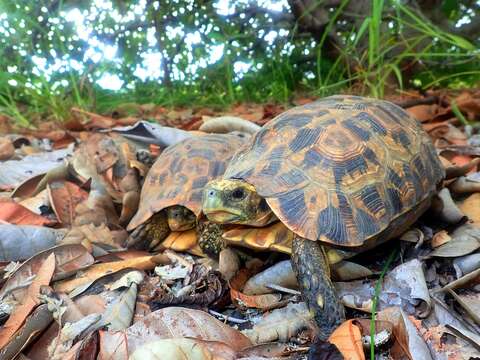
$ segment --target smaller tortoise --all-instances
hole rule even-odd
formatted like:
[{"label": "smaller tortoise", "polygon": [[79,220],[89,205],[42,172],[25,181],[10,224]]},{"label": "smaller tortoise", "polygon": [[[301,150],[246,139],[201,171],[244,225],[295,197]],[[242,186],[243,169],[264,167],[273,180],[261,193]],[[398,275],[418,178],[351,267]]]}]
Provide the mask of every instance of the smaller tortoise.
[{"label": "smaller tortoise", "polygon": [[288,111],[269,121],[230,162],[223,178],[211,181],[205,186],[202,210],[209,220],[221,224],[240,224],[254,226],[264,226],[278,220],[294,233],[292,248],[292,264],[303,294],[320,330],[319,337],[325,340],[345,318],[344,309],[337,296],[331,280],[326,248],[344,249],[350,252],[360,252],[398,236],[414,223],[429,206],[446,173],[428,136],[417,121],[402,109],[390,102],[354,96],[332,96]]},{"label": "smaller tortoise", "polygon": [[[184,231],[195,228],[197,224],[197,218],[201,211],[201,202],[203,188],[207,182],[221,176],[225,170],[228,162],[236,151],[245,143],[245,136],[241,134],[210,134],[191,137],[183,140],[165,149],[156,160],[146,177],[141,192],[139,209],[128,225],[127,230],[133,231],[130,235],[127,246],[141,248],[147,248],[153,249],[169,235],[171,231]],[[217,226],[213,225],[208,228],[213,232]]]}]

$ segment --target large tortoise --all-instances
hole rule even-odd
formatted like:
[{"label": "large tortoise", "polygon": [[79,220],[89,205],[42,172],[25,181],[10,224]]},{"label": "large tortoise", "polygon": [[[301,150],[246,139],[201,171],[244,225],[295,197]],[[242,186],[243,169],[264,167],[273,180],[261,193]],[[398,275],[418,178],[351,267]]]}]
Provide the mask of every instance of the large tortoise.
[{"label": "large tortoise", "polygon": [[238,133],[232,134],[212,134],[195,136],[182,141],[165,149],[156,160],[146,177],[141,192],[139,209],[128,225],[127,230],[133,231],[129,238],[128,246],[134,246],[142,248],[148,247],[152,249],[165,239],[171,231],[185,231],[196,227],[198,217],[201,211],[202,190],[207,182],[223,175],[228,162],[236,151],[245,143],[247,135]]},{"label": "large tortoise", "polygon": [[345,319],[344,308],[335,294],[324,245],[357,252],[363,251],[401,234],[427,209],[445,174],[434,147],[419,123],[402,109],[390,102],[354,96],[331,96],[309,104],[291,109],[268,122],[231,161],[222,179],[209,182],[205,188],[202,209],[209,220],[217,223],[262,226],[279,220],[295,234],[292,252],[292,264],[303,294],[320,330],[319,337],[325,339]]}]

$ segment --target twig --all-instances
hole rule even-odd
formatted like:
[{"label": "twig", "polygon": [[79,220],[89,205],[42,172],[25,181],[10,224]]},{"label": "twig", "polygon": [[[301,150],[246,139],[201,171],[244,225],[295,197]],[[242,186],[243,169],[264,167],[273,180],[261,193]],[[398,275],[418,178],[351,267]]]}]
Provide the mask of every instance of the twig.
[{"label": "twig", "polygon": [[408,108],[419,105],[429,105],[433,104],[438,103],[439,99],[438,96],[427,96],[429,97],[421,98],[411,99],[403,101],[393,102],[397,105],[405,109]]},{"label": "twig", "polygon": [[224,320],[239,324],[243,324],[244,323],[249,322],[249,320],[241,319],[236,318],[222,314],[213,310],[208,310],[210,314],[223,318]]},{"label": "twig", "polygon": [[301,292],[299,291],[283,287],[279,285],[273,284],[268,284],[265,286],[271,289],[286,293],[294,295],[301,295]]}]

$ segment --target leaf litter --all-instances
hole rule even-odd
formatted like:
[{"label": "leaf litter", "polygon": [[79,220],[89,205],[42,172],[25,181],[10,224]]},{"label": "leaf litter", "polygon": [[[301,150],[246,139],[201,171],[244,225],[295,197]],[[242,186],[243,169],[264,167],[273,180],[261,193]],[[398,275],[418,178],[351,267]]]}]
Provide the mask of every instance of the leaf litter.
[{"label": "leaf litter", "polygon": [[[61,127],[43,126],[37,131],[17,129],[17,133],[0,135],[0,263],[3,279],[0,283],[0,358],[61,359],[92,358],[103,359],[143,359],[181,354],[193,359],[254,359],[272,358],[303,359],[309,357],[323,359],[369,359],[371,345],[378,359],[468,359],[480,356],[480,136],[475,122],[480,118],[480,93],[473,91],[444,93],[440,91],[426,94],[436,100],[431,104],[409,106],[406,110],[418,119],[431,138],[447,170],[447,178],[438,200],[426,214],[397,241],[331,266],[336,289],[347,310],[347,320],[324,342],[316,341],[314,322],[303,301],[289,260],[292,240],[287,233],[275,238],[265,229],[230,229],[223,236],[232,246],[222,251],[219,258],[207,258],[198,247],[196,231],[174,232],[149,252],[127,248],[129,233],[124,229],[138,208],[142,183],[149,168],[164,149],[188,137],[201,136],[206,133],[227,133],[233,128],[252,134],[271,118],[285,110],[284,106],[239,104],[226,112],[216,112],[210,109],[168,109],[152,105],[139,106],[135,116],[123,117],[121,107],[110,117],[72,108],[73,121]],[[377,279],[387,258],[398,244],[400,254],[385,275],[379,290],[374,325],[370,321]],[[422,99],[423,95],[411,93],[389,99],[400,104]]]}]

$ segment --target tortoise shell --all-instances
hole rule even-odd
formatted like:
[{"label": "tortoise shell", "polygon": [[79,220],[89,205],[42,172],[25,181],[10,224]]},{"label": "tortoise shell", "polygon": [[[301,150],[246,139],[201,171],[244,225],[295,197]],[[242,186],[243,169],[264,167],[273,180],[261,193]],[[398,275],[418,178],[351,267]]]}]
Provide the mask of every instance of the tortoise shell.
[{"label": "tortoise shell", "polygon": [[354,96],[331,96],[303,106],[293,108],[268,122],[231,161],[224,175],[225,179],[241,179],[254,186],[257,192],[264,197],[274,213],[293,232],[305,238],[342,246],[359,246],[386,230],[393,230],[389,225],[397,227],[405,221],[413,223],[427,207],[429,201],[444,177],[444,169],[428,136],[417,121],[401,108],[387,101]]},{"label": "tortoise shell", "polygon": [[245,143],[245,139],[235,135],[223,134],[207,134],[186,139],[165,149],[156,160],[146,176],[141,192],[139,209],[128,225],[127,230],[132,230],[149,219],[152,215],[170,206],[177,205],[185,206],[198,217],[201,211],[202,189],[207,182],[223,175],[229,161],[235,152]]}]

